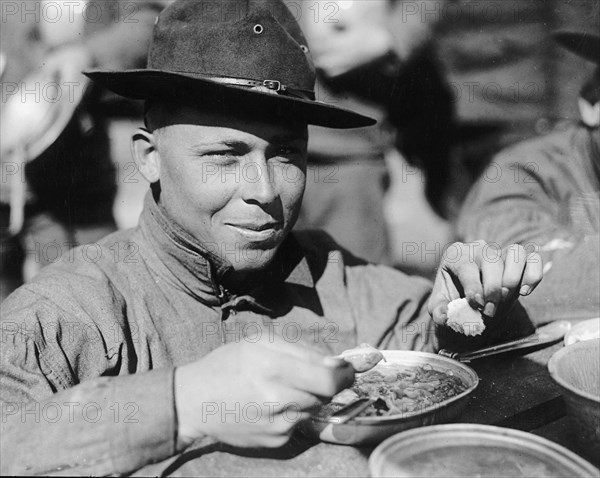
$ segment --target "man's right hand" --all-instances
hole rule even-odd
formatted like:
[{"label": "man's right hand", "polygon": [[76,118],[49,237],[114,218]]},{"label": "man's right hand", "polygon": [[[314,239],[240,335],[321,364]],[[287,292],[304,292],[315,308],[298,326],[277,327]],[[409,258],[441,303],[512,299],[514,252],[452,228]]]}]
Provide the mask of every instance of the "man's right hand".
[{"label": "man's right hand", "polygon": [[313,409],[354,382],[354,370],[349,363],[338,358],[326,357],[315,351],[288,343],[278,337],[253,343],[247,340],[222,346],[196,362],[177,368],[175,375],[175,399],[178,421],[178,442],[186,445],[203,436],[207,435],[234,446],[249,447],[279,447],[287,442],[296,424],[309,417]]}]

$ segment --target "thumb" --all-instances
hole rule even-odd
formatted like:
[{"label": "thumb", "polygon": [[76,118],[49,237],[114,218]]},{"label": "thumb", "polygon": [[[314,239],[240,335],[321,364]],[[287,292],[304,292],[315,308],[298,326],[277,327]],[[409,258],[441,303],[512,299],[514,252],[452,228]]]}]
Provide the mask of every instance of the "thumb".
[{"label": "thumb", "polygon": [[448,271],[446,271],[441,267],[439,268],[428,304],[428,311],[437,325],[444,325],[447,321],[448,304],[453,300],[460,297],[460,294]]}]

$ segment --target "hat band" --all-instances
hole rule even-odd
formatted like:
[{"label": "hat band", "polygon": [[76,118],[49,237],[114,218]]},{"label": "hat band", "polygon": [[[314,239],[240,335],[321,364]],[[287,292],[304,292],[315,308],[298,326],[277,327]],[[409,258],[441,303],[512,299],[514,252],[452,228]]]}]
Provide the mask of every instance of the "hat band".
[{"label": "hat band", "polygon": [[211,76],[206,78],[217,83],[238,86],[256,88],[264,88],[278,94],[314,101],[315,99],[315,91],[293,88],[283,84],[277,80],[257,80],[226,77],[213,77]]}]

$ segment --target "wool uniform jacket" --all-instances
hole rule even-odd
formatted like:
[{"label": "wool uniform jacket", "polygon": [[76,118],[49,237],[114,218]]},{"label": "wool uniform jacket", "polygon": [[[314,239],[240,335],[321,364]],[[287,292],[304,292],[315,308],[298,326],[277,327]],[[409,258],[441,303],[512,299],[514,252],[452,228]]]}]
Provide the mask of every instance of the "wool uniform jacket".
[{"label": "wool uniform jacket", "polygon": [[[178,454],[173,384],[174,368],[197,360],[223,344],[258,336],[265,340],[274,333],[287,341],[313,348],[334,355],[363,341],[380,348],[434,351],[437,345],[436,331],[425,306],[432,285],[426,280],[409,277],[393,269],[366,263],[348,254],[322,233],[300,233],[288,236],[268,269],[235,291],[225,287],[236,255],[250,251],[218,251],[218,244],[200,244],[174,223],[149,193],[138,228],[110,235],[100,242],[74,249],[59,262],[44,269],[34,281],[20,288],[2,304],[2,335],[0,385],[2,404],[2,472],[8,474],[128,474]],[[199,469],[187,469],[188,473],[211,474],[198,463]],[[218,260],[216,252],[230,260]]]}]

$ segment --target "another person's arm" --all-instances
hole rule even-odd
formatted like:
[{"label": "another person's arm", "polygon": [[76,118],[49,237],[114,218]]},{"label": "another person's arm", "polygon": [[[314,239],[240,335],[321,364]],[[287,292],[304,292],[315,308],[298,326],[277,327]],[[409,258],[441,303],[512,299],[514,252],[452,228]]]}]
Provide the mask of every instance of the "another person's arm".
[{"label": "another person's arm", "polygon": [[600,293],[600,242],[598,233],[591,230],[588,234],[575,230],[569,223],[566,205],[569,198],[563,195],[571,180],[573,166],[566,163],[563,168],[557,163],[541,158],[532,151],[530,155],[501,158],[492,164],[467,197],[458,224],[458,233],[461,240],[472,241],[480,238],[504,248],[513,243],[522,244],[527,251],[539,250],[545,265],[545,279],[537,291],[522,302],[532,319],[539,323],[561,318],[575,318],[599,315]]}]

